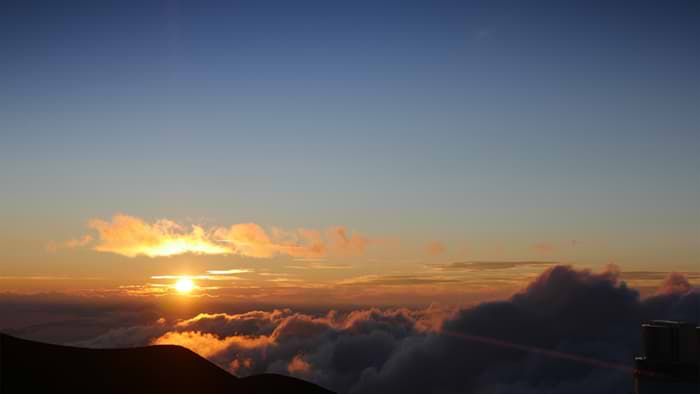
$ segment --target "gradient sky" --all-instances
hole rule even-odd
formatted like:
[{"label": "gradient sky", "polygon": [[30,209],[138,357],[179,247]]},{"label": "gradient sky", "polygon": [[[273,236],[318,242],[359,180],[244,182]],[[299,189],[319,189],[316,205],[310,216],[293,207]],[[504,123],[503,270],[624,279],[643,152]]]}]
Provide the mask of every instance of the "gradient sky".
[{"label": "gradient sky", "polygon": [[[0,10],[0,292],[145,286],[156,275],[206,274],[206,270],[249,269],[250,283],[230,290],[240,295],[267,284],[311,295],[321,287],[362,283],[382,294],[398,294],[417,283],[428,301],[438,286],[449,299],[510,289],[543,267],[523,264],[497,270],[476,265],[465,270],[454,262],[561,262],[594,267],[613,262],[626,271],[697,271],[700,263],[700,9],[698,1],[382,1],[204,1],[64,2],[9,1]],[[219,255],[180,254],[169,257],[128,256],[99,249],[106,242],[90,223],[96,219],[109,224],[120,213],[150,224],[164,218],[185,226],[200,225],[206,232],[240,223],[256,223],[272,237],[273,227],[320,231],[340,226],[366,242],[354,249],[330,251],[308,258],[273,251],[271,258],[242,253]]]}]

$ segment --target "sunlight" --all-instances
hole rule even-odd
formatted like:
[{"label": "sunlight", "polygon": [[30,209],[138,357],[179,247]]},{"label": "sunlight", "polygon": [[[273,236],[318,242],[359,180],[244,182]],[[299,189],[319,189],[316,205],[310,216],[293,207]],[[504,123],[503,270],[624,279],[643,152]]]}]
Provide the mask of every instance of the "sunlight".
[{"label": "sunlight", "polygon": [[178,293],[186,294],[191,292],[195,287],[195,285],[193,281],[189,278],[180,278],[175,284],[174,287]]}]

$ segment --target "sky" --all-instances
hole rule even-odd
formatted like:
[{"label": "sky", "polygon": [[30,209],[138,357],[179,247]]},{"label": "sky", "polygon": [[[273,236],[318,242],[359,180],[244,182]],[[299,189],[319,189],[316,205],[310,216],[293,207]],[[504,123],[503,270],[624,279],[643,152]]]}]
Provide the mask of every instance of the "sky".
[{"label": "sky", "polygon": [[0,26],[0,292],[11,294],[62,293],[128,297],[176,295],[175,282],[185,276],[194,281],[192,295],[254,303],[395,305],[443,303],[461,305],[509,296],[555,264],[619,272],[640,289],[671,271],[683,272],[696,284],[700,257],[700,7],[697,1],[384,1],[198,1],[3,2]]}]

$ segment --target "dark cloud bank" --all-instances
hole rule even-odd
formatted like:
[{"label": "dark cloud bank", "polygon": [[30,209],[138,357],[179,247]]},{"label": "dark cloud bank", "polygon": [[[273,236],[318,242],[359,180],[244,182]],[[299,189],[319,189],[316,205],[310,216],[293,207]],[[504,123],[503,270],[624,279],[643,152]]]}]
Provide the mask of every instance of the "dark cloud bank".
[{"label": "dark cloud bank", "polygon": [[297,313],[288,309],[237,314],[202,314],[192,319],[128,327],[114,330],[81,344],[96,347],[131,346],[166,342],[187,345],[221,366],[239,375],[267,372],[290,374],[310,380],[341,393],[627,393],[632,392],[631,360],[640,347],[639,323],[651,319],[679,319],[695,321],[700,313],[700,296],[681,275],[672,275],[664,282],[656,295],[645,299],[619,279],[619,272],[594,273],[556,265],[545,271],[526,288],[508,300],[484,303],[474,307],[448,311],[433,307],[423,310],[396,309],[390,310],[370,309],[323,315]]}]

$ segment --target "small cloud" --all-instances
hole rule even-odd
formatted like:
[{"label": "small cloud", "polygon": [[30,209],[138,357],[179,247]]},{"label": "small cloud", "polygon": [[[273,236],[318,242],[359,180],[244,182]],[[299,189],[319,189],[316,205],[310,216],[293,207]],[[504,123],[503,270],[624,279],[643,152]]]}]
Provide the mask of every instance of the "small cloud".
[{"label": "small cloud", "polygon": [[253,366],[253,360],[250,358],[244,358],[240,359],[236,358],[229,363],[229,369],[232,373],[237,374],[247,373]]},{"label": "small cloud", "polygon": [[50,241],[46,243],[45,247],[45,251],[49,253],[56,253],[58,250],[58,243],[54,241]]},{"label": "small cloud", "polygon": [[692,287],[688,280],[687,276],[681,273],[675,272],[671,272],[664,280],[661,286],[656,293],[661,294],[681,294],[689,292],[692,288]]},{"label": "small cloud", "polygon": [[346,228],[339,226],[328,229],[328,236],[333,249],[344,254],[355,255],[362,254],[370,243],[369,239],[355,232],[349,234]]},{"label": "small cloud", "polygon": [[426,245],[426,249],[427,253],[433,256],[438,256],[444,253],[446,249],[446,248],[443,243],[442,243],[438,241],[432,241]]},{"label": "small cloud", "polygon": [[307,362],[299,355],[296,355],[292,360],[287,367],[287,371],[291,374],[308,374],[311,369],[311,365]]}]

